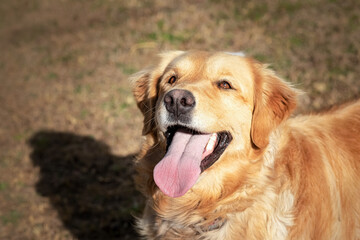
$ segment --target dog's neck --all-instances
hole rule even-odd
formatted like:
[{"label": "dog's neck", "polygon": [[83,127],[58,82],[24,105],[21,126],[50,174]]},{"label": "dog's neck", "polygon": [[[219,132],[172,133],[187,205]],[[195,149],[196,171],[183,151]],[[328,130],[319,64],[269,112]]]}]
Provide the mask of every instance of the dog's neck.
[{"label": "dog's neck", "polygon": [[179,225],[175,227],[179,229],[189,228],[193,230],[195,234],[196,235],[200,235],[206,233],[210,233],[210,232],[219,230],[226,224],[227,220],[227,218],[219,217],[209,223],[205,220],[207,219],[203,219],[203,222],[198,222],[198,223],[187,226]]}]

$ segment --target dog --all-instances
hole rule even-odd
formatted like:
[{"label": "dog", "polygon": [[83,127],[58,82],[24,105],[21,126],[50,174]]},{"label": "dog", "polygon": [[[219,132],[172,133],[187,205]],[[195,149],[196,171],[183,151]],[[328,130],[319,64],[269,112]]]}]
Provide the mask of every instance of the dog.
[{"label": "dog", "polygon": [[264,64],[245,56],[222,52],[188,51],[170,51],[162,53],[154,66],[141,71],[132,76],[133,92],[138,107],[144,116],[143,130],[144,142],[135,164],[137,172],[135,182],[138,188],[147,198],[146,206],[142,217],[137,220],[138,232],[146,239],[276,239],[360,239],[360,100],[353,101],[320,113],[290,117],[297,105],[297,99],[300,92],[280,78]]}]

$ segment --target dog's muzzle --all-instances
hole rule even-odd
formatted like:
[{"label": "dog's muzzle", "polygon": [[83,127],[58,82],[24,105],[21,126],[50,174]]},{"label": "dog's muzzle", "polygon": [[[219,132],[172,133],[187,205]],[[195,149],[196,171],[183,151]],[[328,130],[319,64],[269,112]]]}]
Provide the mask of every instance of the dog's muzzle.
[{"label": "dog's muzzle", "polygon": [[193,94],[189,91],[180,89],[176,89],[169,91],[164,97],[164,104],[166,109],[168,113],[168,120],[171,121],[183,123],[189,123],[191,119],[191,113],[194,108],[196,104],[195,98]]}]

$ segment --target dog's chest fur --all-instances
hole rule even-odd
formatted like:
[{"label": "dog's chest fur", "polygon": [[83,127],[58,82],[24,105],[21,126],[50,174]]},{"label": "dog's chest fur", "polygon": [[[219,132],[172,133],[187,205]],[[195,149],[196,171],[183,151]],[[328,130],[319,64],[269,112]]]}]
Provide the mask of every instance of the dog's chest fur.
[{"label": "dog's chest fur", "polygon": [[[288,227],[292,226],[293,222],[293,217],[292,212],[294,201],[294,197],[289,191],[285,191],[280,194],[276,194],[269,189],[263,196],[260,201],[255,203],[244,211],[240,212],[229,213],[224,217],[217,218],[209,223],[206,219],[200,216],[189,216],[187,220],[192,219],[197,222],[187,225],[178,222],[174,216],[174,219],[160,217],[151,209],[147,209],[144,216],[137,225],[141,227],[141,232],[150,237],[149,239],[209,239],[207,240],[217,239],[279,239],[277,240],[286,239],[288,234]],[[263,233],[258,229],[264,229]]]}]

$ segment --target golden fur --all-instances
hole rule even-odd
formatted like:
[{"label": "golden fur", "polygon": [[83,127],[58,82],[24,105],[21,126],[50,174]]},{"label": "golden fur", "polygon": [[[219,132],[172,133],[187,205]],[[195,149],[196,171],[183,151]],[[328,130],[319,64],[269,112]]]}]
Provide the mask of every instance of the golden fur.
[{"label": "golden fur", "polygon": [[[137,171],[136,184],[148,200],[143,217],[138,221],[139,232],[147,239],[317,239],[360,239],[360,101],[349,103],[322,113],[288,118],[296,106],[297,92],[263,65],[249,58],[237,56],[226,53],[213,53],[197,51],[185,52],[163,52],[157,64],[134,75],[132,79],[134,86],[134,95],[140,109],[144,115],[144,125],[143,132],[145,139],[140,155],[136,162]],[[188,90],[194,94],[197,103],[193,116],[196,120],[195,128],[203,132],[229,131],[234,138],[218,161],[202,173],[197,183],[182,197],[172,198],[163,194],[154,183],[153,174],[154,166],[161,160],[165,153],[166,141],[163,135],[162,116],[164,109],[162,103],[164,94],[174,88]],[[230,81],[236,90],[228,91],[217,87],[212,83],[224,78]],[[168,85],[167,78],[175,73],[178,77],[176,84]]]}]

